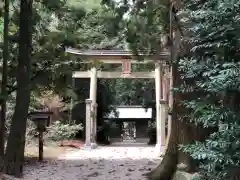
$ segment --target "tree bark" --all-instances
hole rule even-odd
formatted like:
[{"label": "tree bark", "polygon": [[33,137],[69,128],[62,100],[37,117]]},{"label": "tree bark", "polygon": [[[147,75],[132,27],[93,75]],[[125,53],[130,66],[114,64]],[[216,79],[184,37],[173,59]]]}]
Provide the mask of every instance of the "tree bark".
[{"label": "tree bark", "polygon": [[4,40],[3,57],[2,74],[1,93],[1,112],[0,121],[1,119],[0,128],[0,156],[1,160],[2,160],[4,156],[5,144],[5,131],[6,113],[6,106],[7,90],[6,92],[7,80],[8,62],[9,53],[8,42],[8,36],[9,18],[9,0],[5,0],[4,7]]},{"label": "tree bark", "polygon": [[[181,134],[179,133],[180,125],[180,121],[177,120],[177,101],[176,103],[177,97],[172,95],[174,94],[170,92],[170,98],[169,98],[172,109],[172,113],[171,117],[169,121],[170,125],[169,136],[168,135],[165,151],[164,156],[159,166],[151,172],[147,174],[146,174],[149,180],[170,180],[174,174],[177,168],[178,158],[178,143],[179,139],[177,137]],[[173,85],[176,84],[175,79],[176,76],[174,74],[176,70],[175,69],[174,65],[171,69],[171,74],[172,78],[170,81],[171,86],[175,86]]]},{"label": "tree bark", "polygon": [[[197,170],[195,161],[187,154],[184,153],[179,150],[179,145],[184,145],[193,143],[195,141],[202,141],[206,139],[210,133],[215,130],[209,129],[205,129],[199,126],[190,123],[187,118],[182,118],[187,112],[188,110],[181,106],[180,101],[190,99],[196,97],[196,94],[184,94],[174,92],[176,93],[170,93],[169,98],[170,103],[169,106],[172,107],[172,115],[169,122],[170,126],[168,139],[166,145],[165,154],[162,161],[158,167],[151,172],[147,174],[149,180],[171,180],[174,176],[177,170],[188,172],[193,172]],[[179,34],[175,29],[175,37],[173,37],[172,25],[170,21],[170,38],[172,42],[171,45],[171,60],[176,61],[176,57],[179,55],[181,42],[180,41]],[[182,83],[180,78],[181,76],[178,71],[177,62],[172,62],[171,78],[170,83],[170,88],[179,87]],[[180,4],[181,0],[176,0],[176,4]],[[170,17],[171,20],[171,14]]]},{"label": "tree bark", "polygon": [[[179,150],[179,145],[192,143],[196,140],[202,140],[202,136],[201,136],[203,132],[199,131],[201,129],[192,124],[188,123],[185,119],[181,119],[183,113],[185,113],[185,109],[180,105],[181,100],[183,100],[183,95],[179,93],[172,93],[171,91],[169,100],[170,102],[170,107],[172,107],[172,115],[169,122],[170,124],[170,133],[167,140],[164,156],[162,161],[158,167],[151,172],[147,174],[149,180],[170,180],[174,175],[177,169],[183,170],[187,172],[194,172],[196,169],[195,163],[192,158],[188,155],[184,153]],[[176,64],[173,63],[171,73],[172,78],[171,81],[171,87],[178,87],[181,83],[180,79],[180,75],[178,72]]]},{"label": "tree bark", "polygon": [[11,127],[10,132],[8,139],[5,157],[4,162],[4,169],[5,173],[19,177],[21,176],[23,168],[25,142],[26,126],[30,101],[30,86],[31,64],[32,38],[32,6],[33,0],[21,0],[20,7],[20,33],[19,48],[17,76],[17,86],[16,103],[15,110],[13,115]]},{"label": "tree bark", "polygon": [[[171,180],[173,177],[177,169],[183,169],[188,172],[195,170],[195,166],[194,162],[190,156],[184,153],[179,150],[179,145],[184,144],[189,144],[196,140],[198,135],[197,131],[193,131],[196,129],[194,125],[187,123],[187,121],[181,119],[181,115],[186,110],[179,104],[184,98],[180,93],[172,92],[172,89],[169,95],[169,106],[172,107],[172,114],[169,118],[169,123],[170,123],[168,132],[170,133],[167,140],[164,157],[163,157],[162,161],[158,167],[151,172],[147,174],[148,180]],[[173,37],[173,31],[172,16],[173,18],[172,10],[173,6],[170,6],[170,39],[171,43],[170,52],[170,58],[172,62],[171,71],[170,88],[179,87],[181,83],[180,75],[178,71],[178,64],[179,63],[175,62],[178,56],[181,42],[180,39],[180,31],[175,29],[175,37]]]}]

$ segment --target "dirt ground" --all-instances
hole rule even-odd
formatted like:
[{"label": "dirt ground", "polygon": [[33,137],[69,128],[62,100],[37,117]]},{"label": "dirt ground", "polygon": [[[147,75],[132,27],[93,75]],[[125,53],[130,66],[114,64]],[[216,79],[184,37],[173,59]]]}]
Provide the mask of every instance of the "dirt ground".
[{"label": "dirt ground", "polygon": [[[75,141],[70,143],[66,141],[64,144],[69,146],[60,147],[58,143],[48,143],[44,148],[44,162],[38,162],[38,148],[36,143],[26,147],[25,152],[26,159],[23,178],[18,179],[13,177],[0,174],[0,180],[144,180],[145,178],[143,174],[150,171],[158,165],[161,159],[154,154],[154,147],[141,144],[139,145],[126,145],[120,144],[108,146],[101,146],[94,150],[84,150],[82,142]],[[189,180],[192,175],[181,172],[178,172],[173,179],[176,180]]]},{"label": "dirt ground", "polygon": [[[38,146],[37,141],[35,142],[30,144],[26,146],[25,151],[25,166],[29,167],[30,166],[37,166],[53,162],[57,160],[59,158],[58,157],[62,156],[67,153],[74,151],[83,146],[83,143],[80,141],[66,141],[64,142],[64,146],[59,146],[60,143],[52,143],[54,142],[47,143],[44,146],[44,158],[43,162],[39,162],[38,159]],[[0,180],[13,180],[18,179],[7,175],[0,174]]]},{"label": "dirt ground", "polygon": [[[64,154],[70,151],[76,150],[77,149],[72,147],[66,146],[62,146],[64,147],[58,146],[60,145],[56,143],[52,143],[45,146],[44,147],[44,159],[55,159]],[[25,148],[25,156],[27,159],[30,158],[38,157],[38,146],[37,144],[35,145],[30,145]]]},{"label": "dirt ground", "polygon": [[[122,144],[116,144],[108,146],[100,146],[96,149],[91,150],[82,148],[60,147],[55,144],[44,146],[44,162],[37,162],[38,150],[37,145],[26,147],[26,164],[25,166],[22,180],[144,180],[145,178],[143,174],[150,171],[158,165],[161,159],[157,155],[156,150],[154,146],[148,146],[145,144],[134,144],[130,145]],[[13,178],[8,180],[18,180]]]}]

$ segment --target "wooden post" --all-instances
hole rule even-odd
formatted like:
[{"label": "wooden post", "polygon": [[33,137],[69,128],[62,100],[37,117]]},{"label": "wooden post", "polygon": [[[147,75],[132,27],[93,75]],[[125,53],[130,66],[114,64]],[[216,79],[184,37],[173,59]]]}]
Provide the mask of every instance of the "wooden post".
[{"label": "wooden post", "polygon": [[172,77],[173,72],[171,71],[173,71],[172,67],[173,66],[169,67],[169,87],[168,102],[168,138],[171,132],[172,122],[172,112],[169,111],[172,111],[173,101],[173,94],[172,90],[173,86],[173,75]]},{"label": "wooden post", "polygon": [[91,130],[92,132],[91,123],[91,106],[92,100],[88,99],[85,100],[86,106],[86,115],[85,130],[85,146],[86,148],[91,147],[91,133],[92,135]]},{"label": "wooden post", "polygon": [[90,99],[92,100],[92,104],[94,105],[96,104],[97,94],[97,69],[94,65],[91,70],[90,85]]},{"label": "wooden post", "polygon": [[166,100],[162,99],[160,101],[160,111],[161,117],[161,121],[160,125],[161,123],[160,129],[161,129],[160,133],[161,135],[160,140],[161,144],[160,149],[163,150],[164,150],[165,143],[166,139],[166,122],[168,115],[167,117],[167,112],[166,110],[168,105],[167,104]]},{"label": "wooden post", "polygon": [[96,140],[97,126],[97,116],[96,118],[97,112],[97,69],[94,65],[91,70],[90,87],[90,100],[92,100],[92,104],[91,108],[92,114],[91,119],[92,135],[91,133],[92,138],[92,142],[90,142],[96,144]]},{"label": "wooden post", "polygon": [[166,101],[168,100],[167,93],[168,93],[167,90],[168,92],[167,87],[167,80],[166,71],[164,71],[164,74],[162,78],[162,96],[163,94],[162,99]]},{"label": "wooden post", "polygon": [[98,106],[96,102],[95,106],[94,104],[92,108],[93,108],[93,118],[92,116],[93,121],[92,119],[93,124],[92,129],[93,127],[93,142],[91,142],[96,144],[97,129],[97,106]]},{"label": "wooden post", "polygon": [[156,63],[155,66],[155,81],[156,99],[156,134],[157,138],[156,147],[157,151],[161,153],[164,151],[165,141],[165,120],[163,114],[163,109],[162,111],[163,106],[161,106],[160,101],[161,101],[162,87],[162,78],[161,65],[160,63]]},{"label": "wooden post", "polygon": [[38,134],[39,142],[39,161],[43,161],[43,132],[41,131],[39,131],[39,136]]},{"label": "wooden post", "polygon": [[[164,66],[163,84],[162,85],[163,92],[162,103],[160,103],[162,107],[162,113],[163,113],[162,115],[164,120],[165,126],[165,135],[169,134],[167,133],[169,128],[168,129],[168,125],[167,127],[168,123],[168,91],[169,93],[168,86],[168,77],[167,66]],[[165,123],[167,122],[167,124]]]}]

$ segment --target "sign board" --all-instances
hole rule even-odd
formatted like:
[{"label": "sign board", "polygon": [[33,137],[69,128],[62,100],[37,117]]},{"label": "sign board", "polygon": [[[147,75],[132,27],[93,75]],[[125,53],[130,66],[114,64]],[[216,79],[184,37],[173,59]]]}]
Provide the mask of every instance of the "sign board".
[{"label": "sign board", "polygon": [[46,121],[52,114],[52,112],[44,112],[38,111],[40,112],[35,111],[37,112],[33,112],[29,113],[29,115],[32,121],[43,120],[45,119]]},{"label": "sign board", "polygon": [[122,74],[125,75],[131,74],[131,60],[127,59],[125,60],[123,60],[122,65]]}]

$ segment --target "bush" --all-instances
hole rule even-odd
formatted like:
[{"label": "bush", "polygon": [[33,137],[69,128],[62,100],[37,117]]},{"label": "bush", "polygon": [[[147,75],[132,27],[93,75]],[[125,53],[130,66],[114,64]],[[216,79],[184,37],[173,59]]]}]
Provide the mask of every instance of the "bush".
[{"label": "bush", "polygon": [[83,126],[80,124],[65,124],[59,121],[54,122],[51,126],[47,128],[47,133],[45,137],[46,138],[53,141],[60,141],[61,143],[61,147],[63,144],[63,140],[66,140],[71,138],[75,136],[78,132],[83,130]]},{"label": "bush", "polygon": [[26,141],[26,145],[27,145],[33,142],[33,141],[38,135],[38,133],[37,128],[35,123],[29,119],[28,118],[26,130],[26,135],[25,139]]}]

